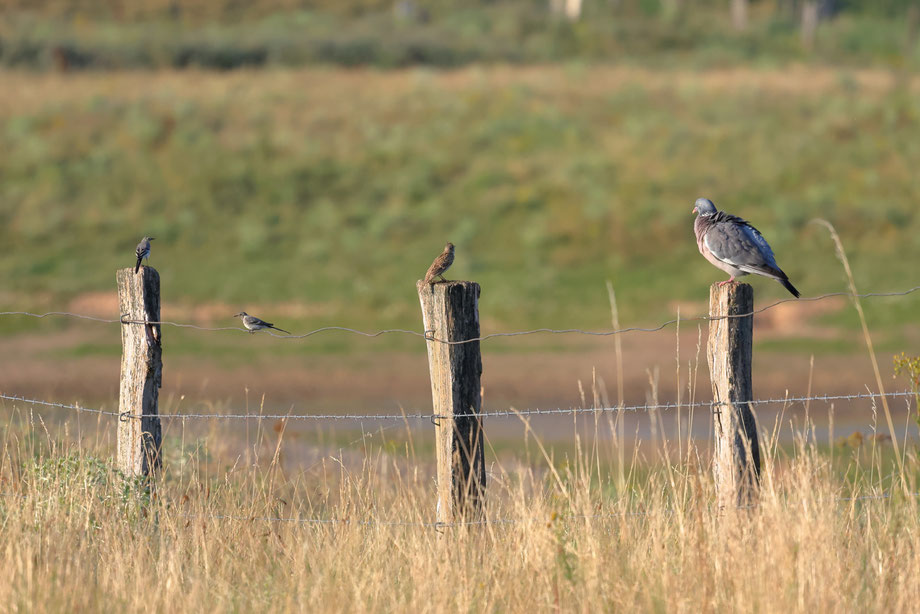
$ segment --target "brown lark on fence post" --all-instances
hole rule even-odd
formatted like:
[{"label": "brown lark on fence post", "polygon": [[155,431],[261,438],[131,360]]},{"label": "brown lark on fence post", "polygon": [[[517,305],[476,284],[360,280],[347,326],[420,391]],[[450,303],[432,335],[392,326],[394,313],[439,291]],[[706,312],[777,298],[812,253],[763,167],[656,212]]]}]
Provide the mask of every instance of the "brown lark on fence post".
[{"label": "brown lark on fence post", "polygon": [[417,285],[426,336],[433,401],[433,420],[435,424],[437,469],[437,521],[447,523],[481,518],[486,484],[483,443],[482,417],[473,415],[481,412],[481,379],[482,367],[479,340],[462,343],[443,343],[477,339],[480,335],[478,304],[480,286],[474,282],[454,281],[429,284],[419,281]]},{"label": "brown lark on fence post", "polygon": [[753,288],[748,284],[730,283],[722,286],[715,284],[711,287],[709,336],[707,354],[713,392],[714,405],[715,449],[713,465],[719,508],[724,510],[731,507],[748,505],[756,499],[760,473],[760,447],[754,414],[749,403],[753,399],[751,378],[753,319],[753,310]]},{"label": "brown lark on fence post", "polygon": [[145,324],[160,321],[160,279],[156,270],[144,265],[136,275],[133,267],[119,270],[116,276],[120,314],[122,321],[122,349],[117,456],[119,469],[127,476],[148,476],[161,466],[161,426],[158,411],[158,395],[162,380],[161,324]]}]

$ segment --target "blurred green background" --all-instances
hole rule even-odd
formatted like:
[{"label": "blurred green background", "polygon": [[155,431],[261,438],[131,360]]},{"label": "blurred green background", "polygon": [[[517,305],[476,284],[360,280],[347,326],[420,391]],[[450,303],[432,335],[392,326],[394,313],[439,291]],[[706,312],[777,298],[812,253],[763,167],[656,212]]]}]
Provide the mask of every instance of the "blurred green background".
[{"label": "blurred green background", "polygon": [[13,67],[40,68],[53,64],[84,68],[235,68],[243,66],[301,66],[307,64],[389,67],[419,65],[450,67],[483,62],[525,63],[582,60],[706,66],[745,63],[774,66],[792,60],[824,61],[887,66],[917,61],[917,50],[913,46],[918,21],[916,0],[248,0],[147,0],[2,0],[0,63]]},{"label": "blurred green background", "polygon": [[[110,304],[95,308],[80,297],[113,291],[114,269],[133,264],[133,248],[143,234],[157,236],[150,262],[163,276],[164,301],[189,307],[172,313],[200,323],[233,325],[228,315],[254,304],[290,331],[337,324],[371,330],[394,326],[420,328],[414,284],[448,239],[457,244],[457,262],[448,277],[480,281],[484,332],[537,326],[603,328],[611,323],[605,279],[616,287],[624,324],[651,324],[673,315],[682,301],[704,310],[709,284],[724,277],[696,253],[690,208],[703,195],[758,226],[775,248],[780,263],[806,297],[846,288],[828,233],[808,222],[820,216],[835,224],[849,252],[861,291],[897,290],[917,286],[920,257],[920,103],[918,85],[920,3],[909,1],[636,0],[427,2],[368,0],[315,1],[77,2],[0,0],[0,294],[0,309],[112,311]],[[899,340],[920,311],[920,298],[868,303],[873,326]],[[59,328],[65,324],[5,319],[0,324],[4,336]],[[758,302],[784,297],[784,290],[768,280],[757,280]],[[827,322],[853,328],[856,319],[849,313],[824,315]]]}]

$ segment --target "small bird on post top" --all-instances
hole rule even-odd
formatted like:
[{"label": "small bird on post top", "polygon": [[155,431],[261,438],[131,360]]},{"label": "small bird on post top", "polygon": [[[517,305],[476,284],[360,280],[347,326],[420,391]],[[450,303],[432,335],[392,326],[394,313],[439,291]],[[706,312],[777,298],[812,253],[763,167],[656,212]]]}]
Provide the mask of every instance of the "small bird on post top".
[{"label": "small bird on post top", "polygon": [[136,248],[136,254],[137,258],[135,270],[135,274],[138,272],[142,262],[145,258],[149,260],[149,257],[151,249],[150,241],[154,240],[154,237],[145,236],[138,244]]},{"label": "small bird on post top", "polygon": [[286,334],[290,335],[290,332],[279,328],[270,323],[250,315],[244,311],[235,315],[234,317],[240,317],[243,325],[251,334],[258,330],[261,330],[266,328],[273,329]]},{"label": "small bird on post top", "polygon": [[693,210],[697,215],[694,225],[694,229],[700,253],[711,263],[730,275],[730,279],[720,282],[719,286],[734,282],[735,278],[750,274],[756,274],[776,280],[794,296],[798,298],[800,294],[777,264],[771,248],[758,230],[745,220],[717,209],[711,200],[704,198],[698,198],[695,203]]},{"label": "small bird on post top", "polygon": [[447,271],[453,263],[455,246],[452,243],[448,242],[441,254],[437,256],[427,271],[423,282],[432,286],[432,290],[435,282],[435,278],[439,278],[444,282],[448,281],[443,277],[443,273]]}]

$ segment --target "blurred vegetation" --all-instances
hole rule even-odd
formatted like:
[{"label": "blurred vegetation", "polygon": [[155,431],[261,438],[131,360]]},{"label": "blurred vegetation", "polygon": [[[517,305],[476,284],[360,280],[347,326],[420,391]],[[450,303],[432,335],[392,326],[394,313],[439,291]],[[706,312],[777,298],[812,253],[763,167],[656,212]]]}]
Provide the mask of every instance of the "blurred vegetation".
[{"label": "blurred vegetation", "polygon": [[920,427],[920,356],[910,356],[903,352],[899,355],[896,355],[893,360],[895,376],[901,376],[908,381],[910,388],[914,393],[916,397],[916,402],[913,415],[915,423]]},{"label": "blurred vegetation", "polygon": [[746,27],[739,29],[732,22],[727,0],[584,0],[581,18],[570,21],[551,8],[563,4],[546,0],[272,0],[122,1],[0,0],[0,65],[28,69],[205,68],[226,69],[257,66],[299,66],[317,63],[348,66],[396,67],[414,65],[453,67],[476,62],[541,63],[566,60],[719,66],[751,63],[770,64],[803,61],[882,66],[915,66],[920,59],[917,43],[918,4],[913,0],[822,0],[818,2],[820,23],[814,46],[801,42],[802,0],[751,0]]},{"label": "blurred vegetation", "polygon": [[[448,277],[482,282],[484,327],[609,327],[605,278],[614,281],[624,324],[673,315],[675,300],[706,302],[708,284],[723,277],[696,253],[690,208],[701,194],[755,222],[775,248],[780,263],[806,296],[846,287],[828,236],[809,221],[818,216],[831,220],[843,237],[861,291],[903,289],[917,284],[916,264],[920,259],[920,181],[916,172],[920,154],[920,102],[910,86],[826,69],[689,75],[674,72],[570,67],[531,69],[470,69],[452,72],[291,71],[82,75],[63,78],[6,73],[0,103],[0,275],[5,281],[0,306],[57,309],[79,293],[113,290],[115,268],[134,265],[133,248],[144,233],[157,237],[150,262],[163,276],[164,301],[191,304],[217,302],[242,307],[279,301],[306,305],[303,322],[374,329],[391,325],[419,327],[414,284],[448,239],[458,244],[457,261]],[[916,322],[920,300],[915,297],[866,301],[873,327]],[[755,279],[759,302],[785,296],[779,284]],[[833,315],[834,324],[853,325],[850,310]]]}]

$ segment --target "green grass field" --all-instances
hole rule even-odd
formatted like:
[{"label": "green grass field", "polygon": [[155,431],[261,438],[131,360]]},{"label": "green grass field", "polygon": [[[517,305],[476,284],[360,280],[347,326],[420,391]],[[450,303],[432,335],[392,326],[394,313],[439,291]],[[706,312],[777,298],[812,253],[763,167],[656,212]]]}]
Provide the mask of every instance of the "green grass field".
[{"label": "green grass field", "polygon": [[[538,326],[599,328],[610,325],[605,279],[616,287],[623,321],[648,323],[673,314],[675,301],[705,302],[708,284],[723,277],[696,253],[690,208],[701,194],[756,223],[776,249],[780,263],[806,296],[846,288],[827,232],[808,222],[819,216],[834,222],[850,254],[857,282],[863,291],[901,289],[916,285],[920,245],[920,199],[917,85],[882,72],[823,69],[688,71],[570,67],[474,68],[448,73],[317,70],[216,73],[121,73],[60,76],[4,72],[0,108],[0,235],[3,308],[56,309],[87,293],[113,291],[115,268],[133,265],[133,246],[145,232],[157,237],[150,263],[162,273],[164,301],[187,306],[216,305],[214,318],[250,305],[298,304],[286,322],[303,329],[338,323],[366,329],[418,325],[414,283],[448,239],[458,245],[452,276],[481,282],[483,329]],[[867,302],[874,329],[894,328],[916,319],[917,299]],[[768,280],[756,280],[758,303],[783,296],[783,289]],[[6,333],[61,324],[3,321]],[[853,315],[843,314],[833,324],[853,325]]]},{"label": "green grass field", "polygon": [[221,70],[260,67],[296,67],[316,64],[389,68],[421,65],[445,68],[497,62],[520,64],[567,61],[607,62],[675,67],[782,66],[799,60],[824,65],[909,69],[920,64],[920,47],[916,46],[917,16],[909,12],[912,0],[849,0],[828,5],[840,10],[824,15],[812,46],[803,44],[800,31],[801,5],[787,0],[750,2],[750,19],[742,32],[734,27],[726,0],[630,0],[614,2],[586,0],[581,20],[571,22],[554,13],[548,0],[438,0],[434,2],[379,0],[258,0],[244,3],[234,0],[178,3],[170,0],[153,0],[141,3],[41,0],[1,0],[0,11],[0,66],[40,70],[180,69],[192,67]]}]

